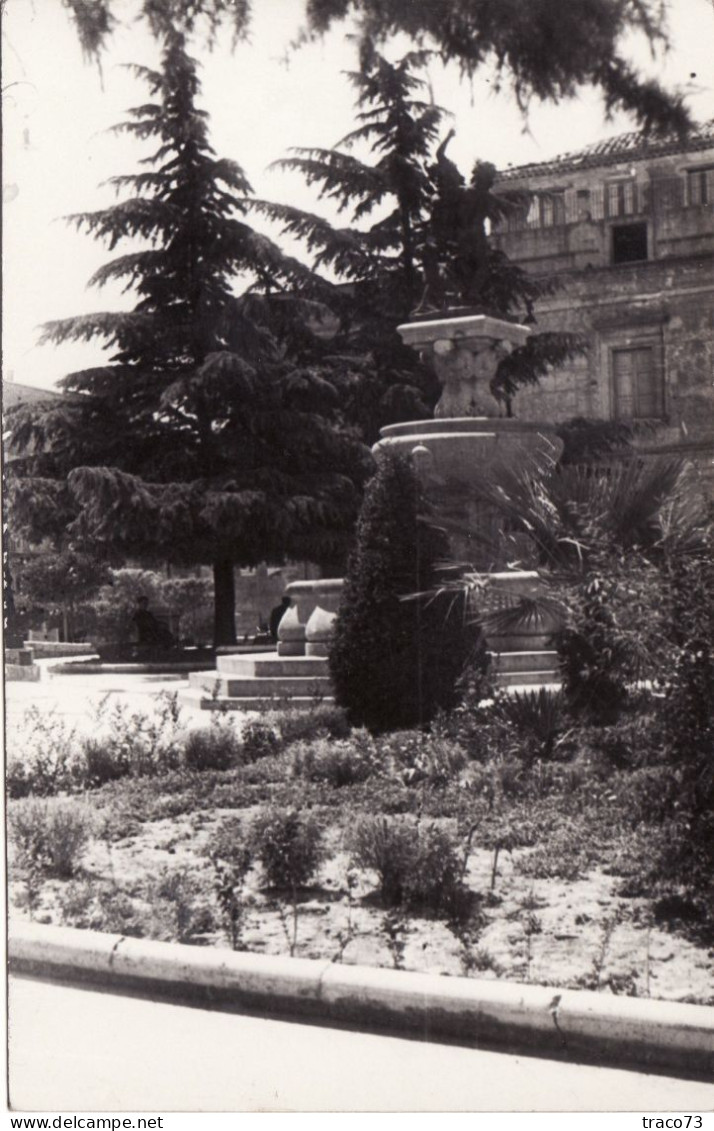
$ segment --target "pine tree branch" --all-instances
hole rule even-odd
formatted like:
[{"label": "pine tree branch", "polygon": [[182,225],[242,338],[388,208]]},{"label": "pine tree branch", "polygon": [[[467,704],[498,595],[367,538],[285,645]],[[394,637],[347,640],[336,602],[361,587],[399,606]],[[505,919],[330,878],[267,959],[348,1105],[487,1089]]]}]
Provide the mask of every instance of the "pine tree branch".
[{"label": "pine tree branch", "polygon": [[138,338],[149,339],[156,321],[151,315],[134,312],[125,313],[115,312],[106,312],[79,316],[44,323],[39,343],[59,345],[68,341],[81,341],[90,342],[97,337],[104,338],[107,343],[117,343],[125,333]]},{"label": "pine tree branch", "polygon": [[366,240],[365,235],[350,228],[335,229],[329,222],[318,216],[287,205],[274,204],[270,202],[252,199],[249,203],[250,208],[281,224],[282,232],[304,240],[308,251],[313,252],[319,249],[319,266],[331,266],[341,275],[356,277],[363,273],[370,254],[365,246]]},{"label": "pine tree branch", "polygon": [[147,239],[168,239],[180,217],[173,205],[165,200],[155,199],[146,199],[137,197],[117,204],[107,209],[91,213],[73,214],[65,217],[66,222],[79,230],[83,228],[95,237],[108,239],[108,247],[112,250],[121,239],[139,237]]},{"label": "pine tree branch", "polygon": [[334,150],[296,148],[291,151],[297,155],[273,162],[271,167],[300,173],[310,185],[317,184],[322,185],[320,195],[335,199],[341,212],[356,198],[371,197],[377,194],[380,198],[387,190],[379,171],[363,163],[350,155]]}]

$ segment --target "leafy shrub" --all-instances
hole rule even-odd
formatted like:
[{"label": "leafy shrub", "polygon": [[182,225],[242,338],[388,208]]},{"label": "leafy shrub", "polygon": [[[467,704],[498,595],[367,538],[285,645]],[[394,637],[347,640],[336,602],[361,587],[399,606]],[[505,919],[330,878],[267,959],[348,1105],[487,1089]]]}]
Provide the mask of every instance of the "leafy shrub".
[{"label": "leafy shrub", "polygon": [[48,864],[47,837],[46,833],[47,803],[35,798],[19,800],[8,808],[8,841],[15,854],[14,864],[21,873],[46,872]]},{"label": "leafy shrub", "polygon": [[590,726],[586,725],[577,726],[563,741],[561,749],[564,754],[572,753],[581,762],[587,760],[598,774],[605,777],[614,770],[632,769],[659,762],[663,756],[663,745],[658,730],[657,721],[649,703],[641,703],[637,710],[624,712],[617,725]]},{"label": "leafy shrub", "polygon": [[618,670],[624,657],[615,640],[614,618],[608,602],[608,595],[611,585],[597,576],[585,581],[571,600],[571,613],[575,624],[557,631],[555,639],[564,694],[572,711],[594,722],[615,722],[627,699],[627,683]]},{"label": "leafy shrub", "polygon": [[349,739],[334,741],[324,738],[309,742],[300,742],[295,745],[293,757],[293,772],[298,776],[304,777],[311,781],[325,781],[335,789],[366,780],[380,770],[380,762],[374,742],[366,731],[354,731]]},{"label": "leafy shrub", "polygon": [[238,819],[232,818],[220,821],[213,831],[206,852],[209,858],[217,858],[223,861],[233,863],[237,861],[244,863],[247,846],[247,841],[242,822]]},{"label": "leafy shrub", "polygon": [[160,693],[154,701],[150,710],[130,712],[126,704],[110,704],[109,696],[105,696],[96,709],[92,735],[82,738],[53,712],[45,713],[34,707],[28,711],[9,742],[8,791],[11,798],[30,796],[44,797],[98,786],[128,776],[152,776],[179,767],[181,740],[180,712],[177,694]]},{"label": "leafy shrub", "polygon": [[464,893],[462,881],[463,862],[460,857],[458,843],[452,834],[437,825],[422,826],[419,829],[418,849],[416,871],[407,879],[406,890],[407,901],[411,906],[424,907],[434,912],[457,913]]},{"label": "leafy shrub", "polygon": [[706,524],[700,533],[696,552],[679,556],[670,566],[668,588],[671,595],[670,631],[675,644],[661,704],[662,728],[671,760],[681,766],[686,796],[683,800],[695,817],[711,812],[714,802],[714,771],[712,757],[714,746],[714,513],[710,510]]},{"label": "leafy shrub", "polygon": [[[665,698],[663,716],[670,749],[676,758],[687,761],[698,761],[714,748],[714,649],[710,640],[693,636],[684,642],[678,652],[672,674],[665,687]],[[714,616],[711,625],[714,630]]]},{"label": "leafy shrub", "polygon": [[241,755],[244,762],[253,762],[263,758],[278,754],[282,747],[280,735],[276,727],[259,719],[246,723],[242,730],[241,741]]},{"label": "leafy shrub", "polygon": [[130,895],[113,883],[97,883],[92,880],[73,880],[59,893],[58,898],[63,924],[77,928],[120,934],[130,937],[143,937],[145,930],[142,912]]},{"label": "leafy shrub", "polygon": [[402,820],[386,817],[363,817],[357,821],[349,836],[348,842],[355,865],[375,871],[378,875],[380,895],[387,905],[399,905],[405,900],[408,877],[415,869],[417,853],[414,848],[418,838],[417,826]]},{"label": "leafy shrub", "polygon": [[248,845],[262,865],[269,886],[294,890],[309,883],[317,871],[325,855],[323,827],[313,815],[294,809],[270,807],[256,817],[250,829]]},{"label": "leafy shrub", "polygon": [[627,820],[633,827],[640,823],[659,824],[672,817],[680,807],[682,788],[681,775],[676,768],[669,765],[663,765],[642,768],[629,772],[618,773],[610,782],[613,795],[626,816]]},{"label": "leafy shrub", "polygon": [[431,734],[415,729],[397,732],[379,737],[377,747],[380,758],[385,765],[391,765],[392,769],[408,786],[425,783],[436,788],[443,788],[456,782],[469,761],[469,757],[461,742],[453,737],[449,728],[440,721],[439,725],[433,727]]},{"label": "leafy shrub", "polygon": [[332,704],[319,704],[306,711],[302,709],[277,713],[275,722],[284,746],[300,741],[306,742],[323,737],[342,739],[348,738],[352,728],[343,709]]},{"label": "leafy shrub", "polygon": [[567,610],[564,626],[554,635],[562,678],[562,690],[570,713],[580,720],[595,725],[612,725],[617,723],[622,712],[632,700],[634,687],[639,679],[656,674],[658,660],[663,653],[661,601],[653,602],[652,595],[661,589],[662,575],[645,554],[631,546],[626,550],[608,547],[603,535],[601,543],[591,549],[587,571],[578,579],[564,585],[562,594]]},{"label": "leafy shrub", "polygon": [[520,747],[523,757],[529,759],[549,759],[557,753],[559,740],[564,728],[564,700],[562,694],[544,688],[510,694],[502,692],[495,695],[491,712],[494,718],[502,721],[515,730],[522,741]]},{"label": "leafy shrub", "polygon": [[237,761],[242,751],[241,743],[232,727],[213,725],[209,727],[193,730],[187,735],[184,745],[184,759],[188,768],[196,771],[213,770],[226,770]]},{"label": "leafy shrub", "polygon": [[465,893],[462,882],[463,865],[455,837],[436,824],[424,825],[403,819],[388,817],[363,817],[356,824],[348,838],[354,864],[377,872],[380,896],[388,906],[422,907],[434,912],[453,912]]},{"label": "leafy shrub", "polygon": [[25,711],[18,727],[8,731],[7,742],[7,788],[10,799],[28,796],[48,797],[71,789],[80,771],[77,762],[77,744],[74,730],[53,709],[48,712],[34,706]]},{"label": "leafy shrub", "polygon": [[131,762],[128,748],[123,744],[119,744],[99,738],[85,738],[81,745],[81,754],[84,766],[84,774],[86,785],[90,787],[98,787],[110,781],[115,781],[131,774]]},{"label": "leafy shrub", "polygon": [[91,816],[84,805],[74,801],[55,799],[42,800],[30,798],[16,801],[8,811],[10,841],[17,854],[17,863],[21,871],[37,871],[64,879],[71,878],[76,872],[92,833],[93,823]]},{"label": "leafy shrub", "polygon": [[489,670],[476,663],[468,667],[459,683],[460,701],[453,711],[438,718],[432,726],[432,732],[457,743],[463,748],[471,760],[484,762],[494,757],[519,756],[523,749],[523,736],[501,710],[500,705],[507,697],[507,693],[495,687]]},{"label": "leafy shrub", "polygon": [[390,451],[379,455],[377,470],[368,486],[358,524],[356,548],[349,563],[330,656],[330,666],[337,704],[345,708],[351,722],[376,732],[426,723],[441,709],[448,709],[457,702],[456,682],[468,658],[470,635],[465,626],[464,595],[434,594],[440,579],[435,563],[444,557],[447,549],[443,537],[419,520],[420,492],[410,460]]},{"label": "leafy shrub", "polygon": [[457,781],[460,774],[469,762],[468,755],[460,743],[444,737],[428,735],[420,736],[421,742],[397,746],[397,763],[401,765],[403,781],[408,785],[426,784],[434,788],[443,788]]},{"label": "leafy shrub", "polygon": [[31,765],[23,758],[9,755],[6,764],[5,776],[7,795],[9,799],[17,799],[29,796],[33,791],[34,780]]},{"label": "leafy shrub", "polygon": [[542,879],[556,879],[569,881],[578,879],[598,862],[598,846],[592,834],[592,830],[585,821],[575,821],[564,819],[549,834],[542,837],[536,847],[518,863],[518,868],[523,874]]},{"label": "leafy shrub", "polygon": [[181,725],[177,694],[163,692],[156,697],[149,711],[130,711],[127,704],[118,702],[111,705],[108,696],[101,701],[95,713],[95,733],[89,747],[84,749],[85,762],[83,772],[86,784],[101,784],[87,781],[89,758],[95,770],[105,775],[104,782],[129,774],[134,777],[153,776],[179,767],[181,754]]},{"label": "leafy shrub", "polygon": [[202,936],[214,929],[215,923],[205,896],[205,884],[202,876],[185,870],[164,868],[150,885],[147,893],[150,910],[146,922],[149,937],[189,944],[203,943]]},{"label": "leafy shrub", "polygon": [[244,950],[243,935],[250,899],[245,890],[246,878],[252,864],[252,853],[246,842],[240,821],[234,820],[220,822],[212,837],[206,852],[213,866],[214,876],[214,891],[233,950]]}]

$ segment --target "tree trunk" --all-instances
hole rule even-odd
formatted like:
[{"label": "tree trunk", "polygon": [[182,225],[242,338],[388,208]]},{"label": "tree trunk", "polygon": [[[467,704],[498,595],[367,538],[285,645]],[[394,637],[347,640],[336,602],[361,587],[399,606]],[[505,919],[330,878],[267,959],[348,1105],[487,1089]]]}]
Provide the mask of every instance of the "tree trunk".
[{"label": "tree trunk", "polygon": [[233,566],[233,560],[222,558],[213,562],[214,588],[214,645],[217,647],[236,643],[235,622],[235,592]]}]

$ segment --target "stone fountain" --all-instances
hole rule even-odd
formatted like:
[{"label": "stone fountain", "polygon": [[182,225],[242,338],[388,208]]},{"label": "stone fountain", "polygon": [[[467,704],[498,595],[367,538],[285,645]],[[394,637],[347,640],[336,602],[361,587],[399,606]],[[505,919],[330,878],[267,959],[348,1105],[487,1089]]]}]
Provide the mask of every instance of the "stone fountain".
[{"label": "stone fountain", "polygon": [[441,514],[448,520],[454,557],[478,569],[493,571],[507,565],[495,549],[499,521],[493,510],[478,497],[479,483],[500,467],[511,467],[543,452],[557,457],[563,447],[552,426],[498,416],[498,405],[489,388],[501,359],[527,340],[530,328],[483,314],[446,316],[398,326],[403,342],[416,349],[431,363],[443,390],[432,419],[393,425],[383,428],[378,448],[389,447],[412,455],[422,483]]},{"label": "stone fountain", "polygon": [[[479,485],[501,467],[511,469],[544,454],[556,459],[562,451],[562,442],[551,425],[502,417],[489,387],[501,359],[526,342],[531,328],[485,314],[456,311],[398,326],[403,342],[419,351],[432,366],[443,389],[432,419],[384,427],[377,448],[391,448],[411,454],[424,489],[448,528],[453,557],[469,567],[480,591],[479,608],[489,613],[512,605],[521,597],[534,597],[542,590],[537,570],[509,568],[497,536],[504,520],[479,494]],[[489,634],[488,641],[501,684],[542,684],[555,680],[556,655],[548,646],[548,635],[555,625],[542,619],[529,624],[528,629],[499,636]],[[532,549],[526,540],[518,549],[526,559]]]},{"label": "stone fountain", "polygon": [[[479,483],[500,466],[511,467],[541,452],[559,456],[562,445],[551,426],[501,417],[489,386],[500,360],[528,338],[530,328],[484,314],[455,312],[407,323],[397,328],[404,341],[432,363],[443,390],[433,419],[393,425],[384,428],[375,450],[391,448],[411,455],[427,494],[448,522],[454,556],[478,570],[483,581],[480,605],[490,611],[513,604],[517,596],[534,596],[539,590],[538,573],[533,570],[506,569],[507,562],[494,551],[500,518],[478,495]],[[250,700],[264,700],[274,696],[307,702],[329,694],[328,652],[342,587],[342,578],[291,583],[286,592],[293,602],[279,624],[277,651],[250,656],[227,654],[219,657],[217,672],[191,674],[189,698],[203,706],[245,707]],[[516,635],[488,637],[501,684],[542,684],[554,680],[555,654],[547,648],[547,632],[552,626],[541,622]]]}]

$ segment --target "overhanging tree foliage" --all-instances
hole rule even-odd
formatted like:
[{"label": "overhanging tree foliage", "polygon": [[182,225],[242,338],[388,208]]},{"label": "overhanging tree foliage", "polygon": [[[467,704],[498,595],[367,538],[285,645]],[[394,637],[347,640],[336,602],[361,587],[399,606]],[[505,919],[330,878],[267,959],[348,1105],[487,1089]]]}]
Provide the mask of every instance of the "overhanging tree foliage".
[{"label": "overhanging tree foliage", "polygon": [[[349,227],[336,227],[321,217],[290,206],[255,200],[252,205],[283,225],[284,232],[304,240],[318,270],[328,268],[346,284],[332,301],[342,320],[332,344],[353,378],[346,391],[348,410],[372,442],[383,424],[425,416],[432,408],[440,390],[415,353],[403,346],[396,327],[418,314],[436,317],[444,308],[465,307],[500,317],[534,322],[534,304],[553,286],[526,273],[488,242],[488,227],[522,204],[494,193],[495,167],[477,161],[469,183],[446,154],[453,131],[441,141],[440,131],[446,112],[421,96],[427,82],[417,74],[429,58],[428,52],[411,52],[394,64],[375,51],[363,56],[362,69],[347,76],[357,90],[358,126],[333,149],[299,149],[277,166],[299,173],[350,216]],[[526,346],[516,349],[501,363],[491,388],[510,416],[513,396],[520,386],[535,382],[553,365],[561,364],[583,348],[576,334],[532,334]],[[353,149],[368,144],[371,160],[360,160]]]},{"label": "overhanging tree foliage", "polygon": [[[607,111],[624,110],[632,114],[643,129],[684,131],[692,124],[680,95],[665,91],[657,82],[641,77],[625,57],[627,35],[638,31],[654,46],[667,47],[667,4],[656,0],[410,0],[305,0],[305,38],[321,35],[350,16],[356,19],[367,51],[396,33],[404,33],[421,45],[435,47],[446,61],[455,60],[466,74],[472,75],[483,65],[495,63],[501,83],[510,85],[522,107],[532,98],[556,102],[573,96],[585,84],[602,90]],[[245,37],[250,27],[251,0],[138,0],[137,10],[157,35],[179,28],[205,34],[211,41],[225,28],[235,38]],[[95,56],[104,48],[117,21],[120,0],[62,0],[75,21],[85,53]]]},{"label": "overhanging tree foliage", "polygon": [[[65,541],[178,562],[212,562],[216,599],[215,643],[233,642],[233,566],[291,554],[318,561],[337,558],[354,521],[367,460],[363,447],[344,430],[324,346],[308,327],[324,289],[318,278],[243,221],[250,186],[239,164],[215,157],[208,140],[207,115],[196,106],[200,83],[180,33],[166,37],[160,71],[134,67],[154,100],[136,108],[118,129],[159,144],[141,172],[112,178],[114,189],[131,195],[105,210],[70,217],[71,222],[114,247],[129,240],[130,249],[101,268],[90,281],[97,287],[116,280],[139,296],[132,311],[83,315],[46,325],[44,341],[98,340],[114,350],[108,363],[64,378],[68,400],[21,409],[14,417],[13,443],[24,455],[14,464],[21,477],[15,488],[17,525],[37,538],[62,535]],[[232,288],[238,276],[246,289],[237,297]]]}]

